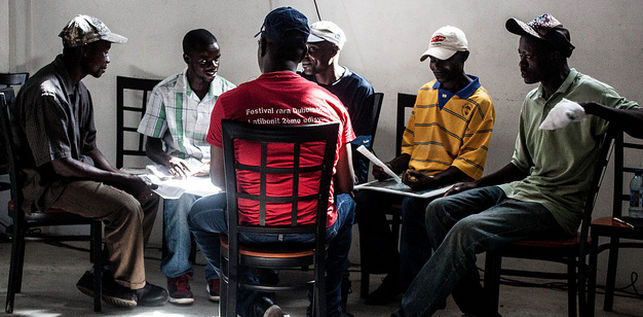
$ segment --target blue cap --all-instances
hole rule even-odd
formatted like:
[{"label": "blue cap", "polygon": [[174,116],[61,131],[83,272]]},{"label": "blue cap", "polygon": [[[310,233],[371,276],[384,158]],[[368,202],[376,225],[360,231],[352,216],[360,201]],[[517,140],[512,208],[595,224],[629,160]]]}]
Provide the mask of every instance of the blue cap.
[{"label": "blue cap", "polygon": [[261,34],[266,38],[272,41],[279,42],[296,42],[301,41],[305,43],[310,33],[307,17],[300,12],[290,7],[280,7],[270,12],[265,18],[260,31],[255,36],[255,37]]}]

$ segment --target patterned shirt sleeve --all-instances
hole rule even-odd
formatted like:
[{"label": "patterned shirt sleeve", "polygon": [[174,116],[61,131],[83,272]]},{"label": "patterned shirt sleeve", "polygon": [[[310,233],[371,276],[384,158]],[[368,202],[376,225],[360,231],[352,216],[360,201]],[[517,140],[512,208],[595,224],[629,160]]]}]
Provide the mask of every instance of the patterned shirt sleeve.
[{"label": "patterned shirt sleeve", "polygon": [[166,119],[165,106],[162,95],[161,88],[158,86],[154,88],[146,107],[146,112],[141,121],[137,130],[140,133],[150,137],[158,138],[162,138],[168,128]]},{"label": "patterned shirt sleeve", "polygon": [[463,138],[463,142],[460,148],[458,155],[453,162],[452,165],[471,177],[475,179],[482,177],[488,151],[489,143],[491,138],[495,117],[494,105],[489,97],[480,101],[477,107],[473,109],[474,113],[467,127],[467,130]]}]

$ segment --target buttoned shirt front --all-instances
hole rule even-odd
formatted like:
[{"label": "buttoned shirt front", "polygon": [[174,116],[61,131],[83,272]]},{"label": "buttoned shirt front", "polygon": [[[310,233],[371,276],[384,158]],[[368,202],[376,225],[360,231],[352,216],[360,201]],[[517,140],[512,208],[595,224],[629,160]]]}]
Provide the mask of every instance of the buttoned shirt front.
[{"label": "buttoned shirt front", "polygon": [[210,115],[219,96],[224,92],[237,87],[224,78],[217,75],[211,83],[208,92],[201,100],[191,88],[186,76],[187,68],[182,72],[171,76],[162,81],[153,89],[152,94],[148,102],[146,112],[139,125],[137,131],[146,136],[163,139],[168,154],[182,158],[194,157],[200,160],[208,160],[210,155],[209,145],[205,140],[210,124]]}]

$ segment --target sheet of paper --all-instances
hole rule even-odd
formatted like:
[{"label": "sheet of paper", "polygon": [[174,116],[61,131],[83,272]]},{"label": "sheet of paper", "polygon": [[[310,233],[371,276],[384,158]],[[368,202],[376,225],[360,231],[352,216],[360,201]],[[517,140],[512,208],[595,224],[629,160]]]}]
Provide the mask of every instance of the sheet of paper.
[{"label": "sheet of paper", "polygon": [[362,145],[357,148],[358,153],[359,152],[367,158],[376,165],[381,167],[385,172],[385,173],[393,178],[397,183],[401,183],[401,178],[397,175],[385,164],[366,148],[366,147]]},{"label": "sheet of paper", "polygon": [[384,192],[394,194],[414,197],[419,198],[431,198],[439,196],[447,192],[453,185],[449,185],[441,188],[435,189],[431,189],[418,191],[414,191],[408,186],[402,183],[397,183],[392,180],[379,181],[375,180],[370,182],[358,185],[353,188],[356,190],[368,190]]},{"label": "sheet of paper", "polygon": [[193,194],[199,196],[205,196],[215,194],[221,192],[222,189],[212,184],[208,176],[200,177],[192,176],[185,178],[178,178],[162,179],[152,174],[147,174],[143,175],[139,175],[147,182],[155,185],[158,187],[151,190],[164,199],[178,199],[184,193]]},{"label": "sheet of paper", "polygon": [[[166,166],[158,164],[152,164],[146,166],[146,170],[150,173],[154,175],[163,180],[170,179],[180,179],[181,177],[170,174],[170,173]],[[189,170],[190,171],[186,171],[187,175],[190,176],[201,171],[204,167],[204,163],[197,159],[191,157],[185,160],[184,160]]]}]

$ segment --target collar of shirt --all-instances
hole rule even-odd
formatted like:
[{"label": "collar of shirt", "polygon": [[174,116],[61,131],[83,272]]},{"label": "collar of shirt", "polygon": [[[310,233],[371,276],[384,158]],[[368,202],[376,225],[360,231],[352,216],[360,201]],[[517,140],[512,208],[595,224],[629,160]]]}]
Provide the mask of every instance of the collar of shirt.
[{"label": "collar of shirt", "polygon": [[62,53],[54,59],[53,65],[62,78],[61,82],[63,86],[62,88],[64,89],[66,94],[71,97],[75,94],[77,86],[72,83],[71,78],[64,64]]},{"label": "collar of shirt", "polygon": [[[200,99],[196,94],[192,94],[193,91],[190,86],[187,77],[187,66],[183,71],[181,75],[177,80],[176,86],[182,89],[182,90],[189,98],[193,98],[200,102],[205,101]],[[216,74],[214,78],[210,84],[208,94],[203,99],[207,98],[209,100],[213,98],[215,94],[214,93],[214,83],[218,80],[218,76]]]},{"label": "collar of shirt", "polygon": [[569,74],[563,82],[559,87],[548,99],[549,100],[544,100],[543,95],[543,89],[542,84],[539,84],[535,92],[532,97],[532,100],[543,99],[543,102],[550,100],[560,94],[566,94],[576,79],[579,74],[574,68],[571,68]]},{"label": "collar of shirt", "polygon": [[470,97],[480,86],[479,78],[475,76],[467,74],[467,76],[473,80],[470,83],[455,94],[451,92],[446,90],[440,89],[441,83],[436,80],[432,88],[434,89],[438,89],[438,105],[441,110],[451,98],[455,95],[462,99],[466,99]]}]

